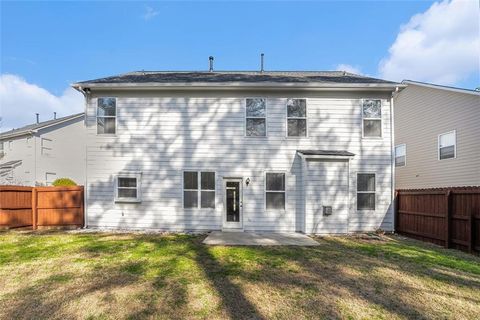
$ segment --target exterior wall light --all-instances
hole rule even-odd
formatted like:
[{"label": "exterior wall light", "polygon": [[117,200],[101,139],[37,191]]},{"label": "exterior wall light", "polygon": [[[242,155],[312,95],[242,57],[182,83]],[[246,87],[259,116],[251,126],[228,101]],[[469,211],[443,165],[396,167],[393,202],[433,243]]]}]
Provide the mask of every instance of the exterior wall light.
[{"label": "exterior wall light", "polygon": [[246,184],[246,186],[248,186],[250,182],[250,180],[248,177],[245,182]]}]

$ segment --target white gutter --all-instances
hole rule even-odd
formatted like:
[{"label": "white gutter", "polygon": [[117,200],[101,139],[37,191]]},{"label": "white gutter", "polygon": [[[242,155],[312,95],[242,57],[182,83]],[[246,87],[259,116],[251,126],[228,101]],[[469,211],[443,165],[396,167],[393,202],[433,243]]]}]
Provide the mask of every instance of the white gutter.
[{"label": "white gutter", "polygon": [[396,185],[395,176],[396,171],[395,166],[395,141],[394,137],[395,133],[394,118],[394,99],[396,95],[400,92],[399,88],[397,87],[391,96],[390,101],[390,105],[391,137],[391,203],[393,206],[393,212],[392,231],[395,232],[396,228],[396,216],[395,207],[396,209],[395,188]]}]

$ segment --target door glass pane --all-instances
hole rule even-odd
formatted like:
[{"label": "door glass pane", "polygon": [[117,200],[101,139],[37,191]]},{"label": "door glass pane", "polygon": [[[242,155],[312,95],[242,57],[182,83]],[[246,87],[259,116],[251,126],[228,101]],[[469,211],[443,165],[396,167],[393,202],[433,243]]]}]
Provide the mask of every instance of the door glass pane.
[{"label": "door glass pane", "polygon": [[215,208],[215,191],[201,191],[201,208]]},{"label": "door glass pane", "polygon": [[265,119],[248,118],[247,120],[246,118],[246,135],[249,136],[266,136],[266,124]]},{"label": "door glass pane", "polygon": [[363,120],[364,128],[364,137],[381,137],[381,120]]},{"label": "door glass pane", "polygon": [[284,191],[285,189],[285,174],[283,173],[266,173],[266,190],[273,191]]},{"label": "door glass pane", "polygon": [[357,193],[357,210],[375,210],[375,193]]},{"label": "door glass pane", "polygon": [[288,130],[288,136],[291,137],[305,137],[307,132],[306,127],[306,120],[304,119],[289,119],[287,120]]},{"label": "door glass pane", "polygon": [[306,100],[304,99],[288,99],[287,102],[287,117],[298,117],[303,118],[301,117],[306,117]]},{"label": "door glass pane", "polygon": [[198,189],[198,173],[196,172],[184,172],[184,189]]},{"label": "door glass pane", "polygon": [[285,207],[285,193],[283,192],[267,192],[266,195],[266,208],[269,209],[284,209]]},{"label": "door glass pane", "polygon": [[215,173],[213,172],[201,172],[201,189],[204,190],[215,190]]},{"label": "door glass pane", "polygon": [[375,174],[358,174],[357,177],[357,190],[360,191],[375,191]]},{"label": "door glass pane", "polygon": [[246,116],[249,117],[265,117],[266,115],[266,99],[262,98],[248,98],[250,99],[246,99]]},{"label": "door glass pane", "polygon": [[184,191],[184,208],[197,208],[198,206],[198,192],[196,191]]},{"label": "door glass pane", "polygon": [[226,222],[240,222],[240,189],[239,182],[227,182],[226,187]]}]

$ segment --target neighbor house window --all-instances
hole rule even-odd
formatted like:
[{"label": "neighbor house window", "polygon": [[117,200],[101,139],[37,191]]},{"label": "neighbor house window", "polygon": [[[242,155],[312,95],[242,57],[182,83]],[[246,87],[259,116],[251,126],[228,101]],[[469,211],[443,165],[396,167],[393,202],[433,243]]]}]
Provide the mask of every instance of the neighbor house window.
[{"label": "neighbor house window", "polygon": [[376,179],[375,174],[371,173],[357,173],[357,210],[375,210],[376,195],[375,191],[376,187]]},{"label": "neighbor house window", "polygon": [[363,137],[381,137],[382,135],[381,107],[381,100],[366,100],[368,99],[362,101],[362,115]]},{"label": "neighbor house window", "polygon": [[210,172],[184,171],[183,176],[184,208],[215,208],[215,172]]},{"label": "neighbor house window", "polygon": [[287,99],[287,137],[307,137],[307,110],[306,99]]},{"label": "neighbor house window", "polygon": [[4,142],[0,142],[0,157],[1,157],[5,154],[4,149]]},{"label": "neighbor house window", "polygon": [[266,98],[246,98],[246,136],[266,136]]},{"label": "neighbor house window", "polygon": [[444,134],[440,134],[438,138],[438,152],[439,160],[454,158],[456,157],[456,131],[452,131]]},{"label": "neighbor house window", "polygon": [[116,98],[98,98],[97,101],[97,134],[116,134]]},{"label": "neighbor house window", "polygon": [[398,167],[402,167],[406,165],[406,145],[404,144],[402,144],[395,147],[395,166]]},{"label": "neighbor house window", "polygon": [[285,209],[285,173],[266,173],[266,181],[265,185],[266,199],[266,210],[273,209]]},{"label": "neighbor house window", "polygon": [[121,173],[116,178],[116,201],[121,202],[123,201],[128,202],[137,202],[141,201],[141,173]]}]

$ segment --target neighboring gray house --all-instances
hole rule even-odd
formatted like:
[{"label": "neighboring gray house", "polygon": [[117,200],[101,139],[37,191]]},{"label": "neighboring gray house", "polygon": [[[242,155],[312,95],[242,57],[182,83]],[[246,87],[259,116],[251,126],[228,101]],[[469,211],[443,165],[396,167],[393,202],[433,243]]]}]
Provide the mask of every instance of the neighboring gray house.
[{"label": "neighboring gray house", "polygon": [[78,184],[85,184],[85,136],[84,113],[73,115],[25,126],[20,128],[0,133],[0,185],[25,185],[29,186],[40,185],[50,185],[56,178],[67,177],[72,179]]},{"label": "neighboring gray house", "polygon": [[396,189],[462,186],[480,186],[480,92],[406,80],[402,83],[408,85],[394,98],[395,112],[396,177]]},{"label": "neighboring gray house", "polygon": [[397,83],[337,71],[331,72],[137,72],[77,83],[72,86],[85,95],[87,141],[86,221],[87,227],[150,228],[175,231],[196,230],[277,231],[315,233],[343,233],[381,229],[393,231],[393,176],[392,93],[404,86]]}]

